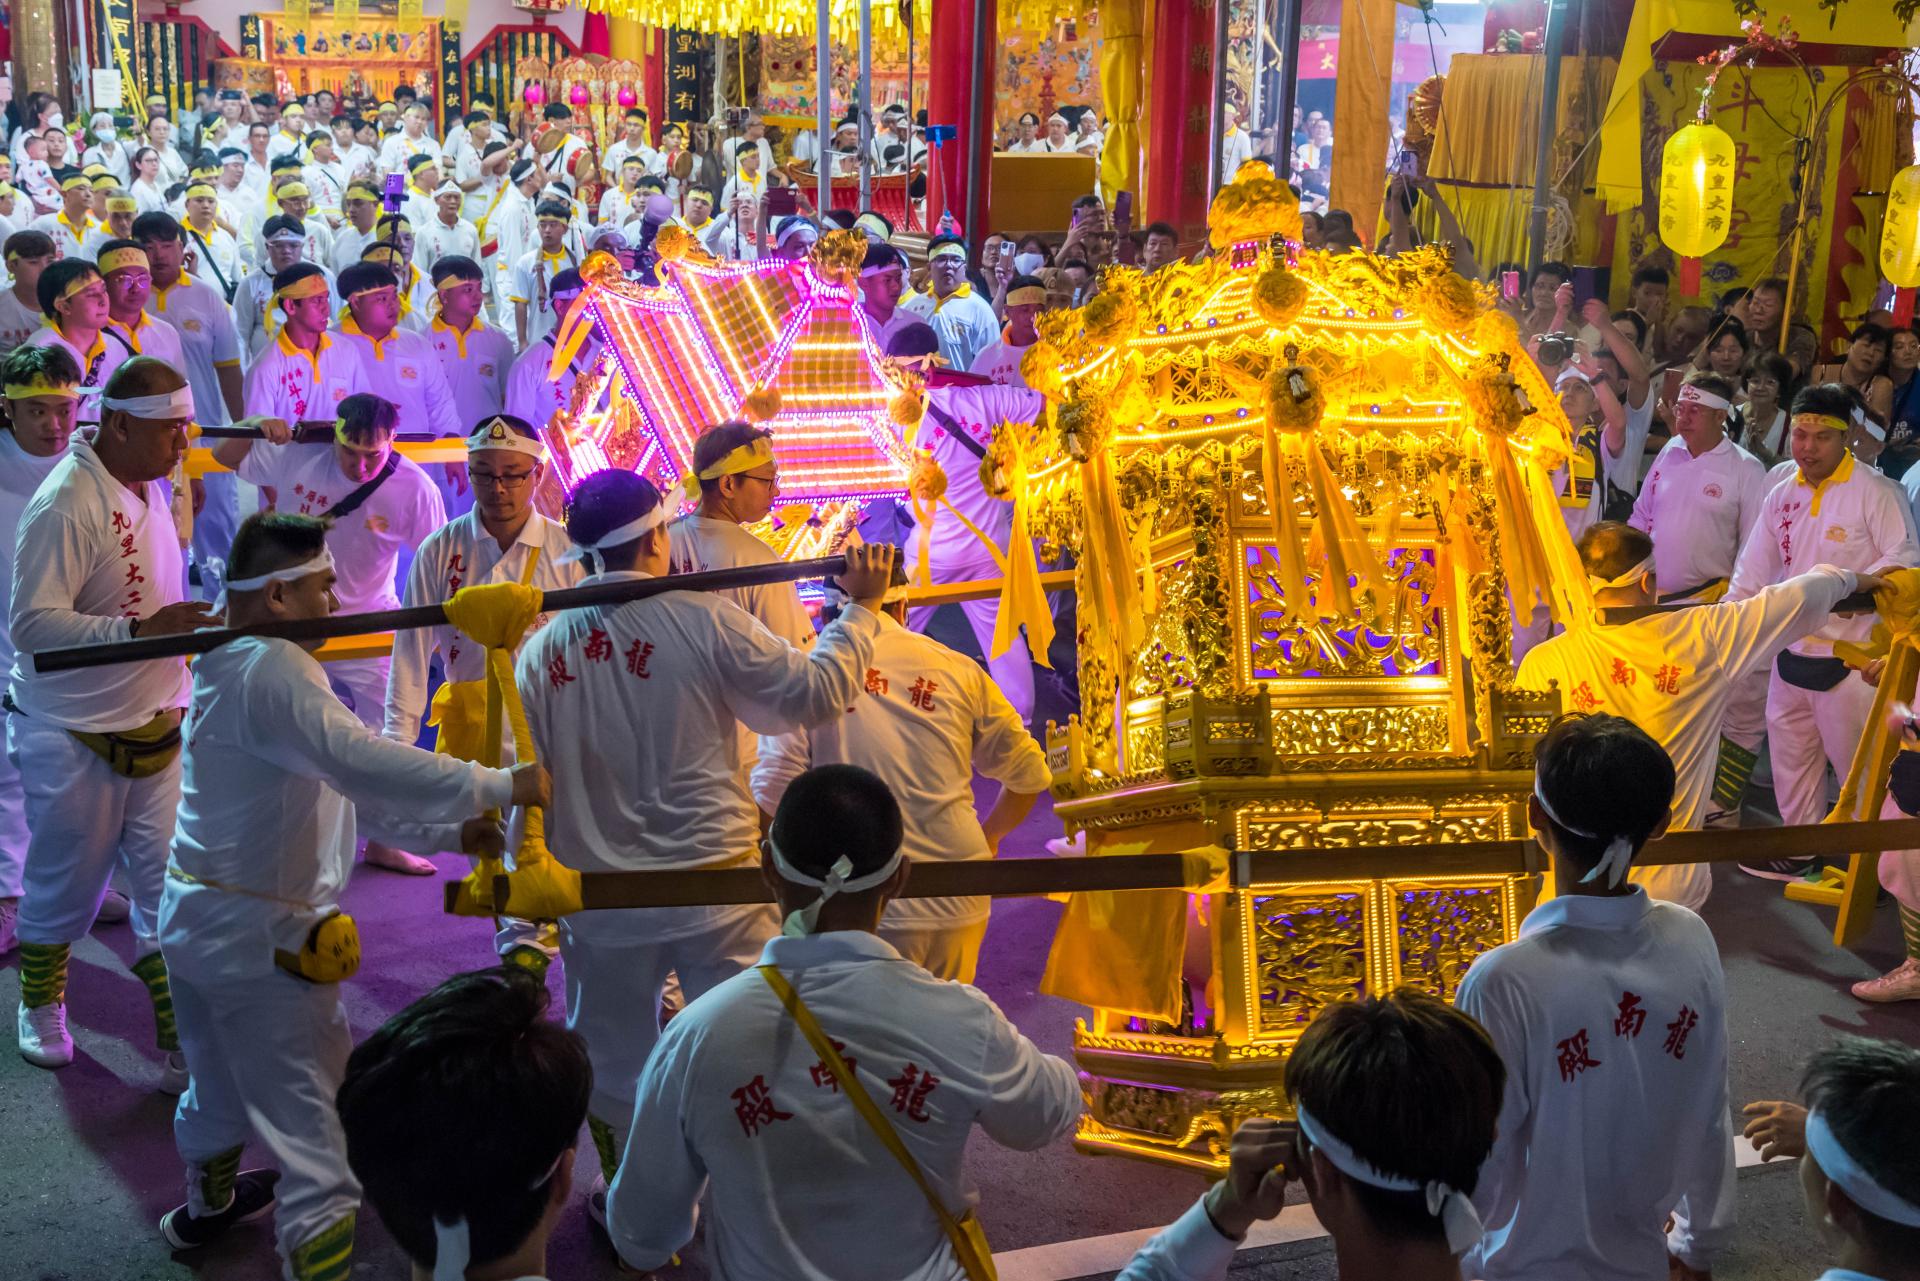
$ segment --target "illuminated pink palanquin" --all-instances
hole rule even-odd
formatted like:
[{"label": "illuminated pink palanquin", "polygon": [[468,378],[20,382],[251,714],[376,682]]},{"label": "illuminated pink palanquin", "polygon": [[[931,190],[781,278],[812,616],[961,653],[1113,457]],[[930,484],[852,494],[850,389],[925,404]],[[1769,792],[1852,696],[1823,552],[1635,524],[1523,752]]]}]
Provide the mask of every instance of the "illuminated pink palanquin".
[{"label": "illuminated pink palanquin", "polygon": [[888,418],[888,404],[900,392],[897,377],[884,367],[853,288],[824,279],[810,259],[730,263],[685,257],[661,264],[657,288],[629,283],[603,261],[590,260],[584,305],[592,309],[609,358],[597,364],[577,414],[558,417],[550,436],[562,485],[569,489],[579,475],[607,466],[630,467],[670,486],[684,475],[698,434],[714,423],[737,418],[760,419],[772,431],[783,504],[809,504],[854,519],[865,500],[903,494],[909,458]]}]

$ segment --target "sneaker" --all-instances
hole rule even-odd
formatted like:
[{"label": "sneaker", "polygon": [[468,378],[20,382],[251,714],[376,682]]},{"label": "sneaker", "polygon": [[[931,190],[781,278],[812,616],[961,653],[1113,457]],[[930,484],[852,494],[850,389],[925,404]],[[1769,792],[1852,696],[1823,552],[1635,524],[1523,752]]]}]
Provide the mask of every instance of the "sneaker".
[{"label": "sneaker", "polygon": [[1756,878],[1788,883],[1800,881],[1816,869],[1816,859],[1802,858],[1752,864],[1739,864],[1739,870]]},{"label": "sneaker", "polygon": [[183,1052],[173,1051],[166,1054],[161,1077],[157,1087],[159,1092],[174,1096],[179,1096],[185,1093],[190,1083],[190,1076]]},{"label": "sneaker", "polygon": [[129,919],[131,907],[129,897],[117,889],[109,888],[106,892],[96,913],[94,925],[123,923]]},{"label": "sneaker", "polygon": [[255,1220],[269,1213],[275,1205],[274,1187],[280,1177],[279,1171],[267,1169],[241,1171],[235,1178],[233,1196],[225,1210],[196,1218],[190,1213],[188,1205],[183,1204],[170,1211],[160,1220],[159,1228],[166,1241],[174,1250],[189,1250],[208,1244],[236,1224]]},{"label": "sneaker", "polygon": [[17,1017],[17,1037],[19,1051],[24,1059],[37,1066],[50,1069],[64,1067],[72,1062],[74,1054],[73,1042],[67,1031],[64,1002],[57,1002],[35,1007],[19,1006]]},{"label": "sneaker", "polygon": [[587,1202],[587,1210],[590,1220],[604,1232],[607,1231],[606,1209],[608,1184],[603,1172],[596,1175]]},{"label": "sneaker", "polygon": [[1920,1000],[1920,960],[1909,958],[1899,966],[1879,977],[1854,984],[1851,989],[1853,995],[1861,1000],[1878,1003],[1885,1003],[1910,1000]]},{"label": "sneaker", "polygon": [[0,955],[4,955],[14,950],[18,944],[17,932],[18,898],[0,899]]}]

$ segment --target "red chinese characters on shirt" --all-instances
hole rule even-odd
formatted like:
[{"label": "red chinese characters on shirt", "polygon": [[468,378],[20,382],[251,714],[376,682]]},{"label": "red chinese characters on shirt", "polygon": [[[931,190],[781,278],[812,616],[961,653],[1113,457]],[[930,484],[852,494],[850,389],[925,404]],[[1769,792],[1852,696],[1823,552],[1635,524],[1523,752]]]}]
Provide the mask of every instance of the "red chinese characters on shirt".
[{"label": "red chinese characters on shirt", "polygon": [[1682,670],[1678,665],[1666,664],[1657,669],[1653,677],[1653,686],[1657,692],[1670,696],[1677,694]]},{"label": "red chinese characters on shirt", "polygon": [[864,689],[867,694],[881,696],[887,694],[889,687],[889,681],[876,668],[868,668],[866,672]]},{"label": "red chinese characters on shirt", "polygon": [[[818,1061],[809,1069],[812,1082],[816,1088],[824,1088],[836,1093],[840,1092],[839,1082],[831,1067],[823,1059]],[[844,1054],[845,1044],[839,1040],[828,1038],[832,1048],[841,1058],[849,1072],[857,1070],[857,1060]]]},{"label": "red chinese characters on shirt", "polygon": [[1613,661],[1609,679],[1611,683],[1617,686],[1630,687],[1635,683],[1638,673],[1623,659],[1616,657]]},{"label": "red chinese characters on shirt", "polygon": [[1582,1028],[1573,1036],[1556,1043],[1556,1061],[1562,1082],[1570,1082],[1587,1070],[1601,1066],[1601,1062],[1590,1057],[1588,1030]]},{"label": "red chinese characters on shirt", "polygon": [[1623,992],[1614,1024],[1615,1037],[1636,1038],[1645,1025],[1646,1011],[1640,1005],[1641,997],[1630,992]]},{"label": "red chinese characters on shirt", "polygon": [[1677,1060],[1684,1058],[1685,1044],[1689,1034],[1698,1023],[1698,1015],[1684,1004],[1674,1022],[1667,1025],[1667,1035],[1662,1049]]},{"label": "red chinese characters on shirt", "polygon": [[1602,701],[1593,691],[1587,681],[1581,681],[1572,688],[1567,699],[1574,709],[1583,712],[1591,712],[1600,706]]},{"label": "red chinese characters on shirt", "polygon": [[575,682],[578,678],[569,673],[564,655],[556,655],[547,663],[547,675],[553,689],[559,689],[565,684]]},{"label": "red chinese characters on shirt", "polygon": [[935,711],[935,695],[937,691],[937,683],[924,677],[917,677],[909,691],[910,701],[915,708],[924,711]]},{"label": "red chinese characters on shirt", "polygon": [[940,1083],[940,1078],[910,1062],[904,1067],[900,1076],[889,1080],[887,1084],[894,1090],[889,1104],[899,1113],[916,1122],[923,1123],[931,1119],[925,1108],[927,1098]]},{"label": "red chinese characters on shirt", "polygon": [[449,593],[459,589],[464,581],[464,577],[466,570],[466,563],[462,552],[456,551],[449,557],[447,583]]},{"label": "red chinese characters on shirt", "polygon": [[118,538],[119,554],[126,576],[117,606],[125,617],[137,617],[144,598],[138,585],[146,582],[140,563],[136,559],[136,539],[133,522],[124,512],[116,510],[112,516],[112,530]]},{"label": "red chinese characters on shirt", "polygon": [[763,1075],[756,1075],[749,1083],[730,1092],[730,1096],[735,1102],[735,1115],[745,1135],[750,1138],[756,1136],[760,1130],[780,1121],[791,1119],[793,1114],[777,1110]]},{"label": "red chinese characters on shirt", "polygon": [[648,664],[650,657],[654,650],[653,642],[643,642],[636,638],[625,652],[624,657],[629,674],[639,679],[650,679]]},{"label": "red chinese characters on shirt", "polygon": [[598,627],[590,629],[584,652],[586,660],[605,663],[610,662],[613,654],[613,646],[606,632]]}]

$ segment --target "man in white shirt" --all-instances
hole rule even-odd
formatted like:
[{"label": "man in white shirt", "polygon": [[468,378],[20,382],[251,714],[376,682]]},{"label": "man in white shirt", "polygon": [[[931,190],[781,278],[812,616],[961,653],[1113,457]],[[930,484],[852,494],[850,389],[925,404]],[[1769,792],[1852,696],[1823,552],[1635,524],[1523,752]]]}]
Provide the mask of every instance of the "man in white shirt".
[{"label": "man in white shirt", "polygon": [[[250,483],[276,491],[279,510],[332,517],[327,542],[340,574],[335,589],[341,612],[356,613],[397,608],[395,584],[400,553],[410,552],[446,520],[437,489],[419,466],[392,449],[398,417],[393,404],[374,393],[349,396],[337,405],[336,441],[325,445],[291,445],[285,432],[269,434],[262,445],[246,439],[224,440],[216,447],[215,458]],[[326,677],[361,723],[377,730],[383,726],[390,658],[378,657],[328,663]],[[393,870],[422,875],[421,862],[369,842],[368,861]]]},{"label": "man in white shirt", "polygon": [[462,215],[480,231],[484,242],[488,220],[503,200],[510,187],[509,174],[513,159],[512,151],[506,143],[491,139],[478,152],[469,147],[455,163],[450,175],[463,190]]},{"label": "man in white shirt", "polygon": [[394,272],[399,285],[400,312],[399,327],[424,334],[429,327],[433,293],[430,276],[413,262],[415,238],[410,224],[402,217],[384,216],[376,223],[374,241],[363,250],[361,260],[379,264]]},{"label": "man in white shirt", "polygon": [[330,124],[336,154],[339,163],[346,173],[349,186],[358,181],[373,181],[377,158],[374,150],[357,141],[358,119],[351,116],[335,116]]},{"label": "man in white shirt", "polygon": [[644,175],[644,162],[638,155],[630,155],[621,162],[616,185],[610,185],[602,195],[598,212],[600,224],[619,228],[642,218],[648,194],[640,190],[639,185]]},{"label": "man in white shirt", "polygon": [[[467,440],[466,470],[475,497],[472,509],[448,522],[422,541],[408,572],[403,605],[412,606],[441,603],[465,586],[515,581],[547,593],[576,585],[582,574],[563,527],[535,510],[533,498],[545,472],[546,452],[531,427],[521,420],[498,415],[478,422]],[[486,651],[447,625],[396,632],[387,690],[384,735],[409,745],[419,739],[423,713],[437,732],[437,750],[463,759],[480,759],[486,748]],[[558,946],[553,924],[501,918],[494,943],[499,956],[543,974]],[[510,763],[516,755],[510,726],[504,726],[496,760]],[[429,669],[437,656],[445,678],[428,707]],[[549,615],[541,614],[529,632],[545,624]]]},{"label": "man in white shirt", "polygon": [[[1531,649],[1520,663],[1516,682],[1528,689],[1558,688],[1565,711],[1610,712],[1633,721],[1658,741],[1673,761],[1677,776],[1672,831],[1700,831],[1713,808],[1720,738],[1730,705],[1741,698],[1753,673],[1765,674],[1781,650],[1828,622],[1833,606],[1853,592],[1878,587],[1878,579],[1825,565],[1805,565],[1800,573],[1744,599],[1649,615],[1624,623],[1564,631]],[[1627,608],[1653,605],[1658,591],[1658,545],[1635,527],[1604,521],[1588,531],[1577,546],[1600,608]],[[1678,864],[1635,869],[1631,877],[1654,897],[1698,910],[1711,892],[1712,876],[1707,864]]]},{"label": "man in white shirt", "polygon": [[[1711,602],[1725,594],[1740,547],[1757,521],[1769,485],[1764,465],[1726,435],[1725,426],[1734,393],[1731,385],[1712,373],[1695,373],[1679,389],[1674,410],[1676,435],[1659,453],[1640,486],[1629,523],[1653,536],[1662,603]],[[1714,796],[1718,812],[1737,813],[1765,731],[1766,673],[1756,670],[1742,681],[1740,695],[1727,707]]]},{"label": "man in white shirt", "polygon": [[[914,540],[927,539],[929,575],[935,583],[997,579],[1003,574],[997,555],[1006,553],[1012,536],[1013,503],[986,493],[978,472],[997,425],[1033,422],[1044,408],[1043,398],[1028,389],[979,383],[969,375],[951,375],[937,369],[929,375],[925,415],[913,431],[911,446],[928,451],[948,480],[943,503],[931,505],[929,527],[915,530]],[[1034,703],[1033,662],[1027,639],[1017,629],[1002,652],[995,654],[1000,604],[995,596],[960,604],[994,680],[1024,721],[1032,717]],[[904,326],[889,343],[889,356],[922,363],[934,354],[935,336],[925,325]],[[922,606],[909,611],[909,626],[919,632],[930,624],[935,610]],[[975,529],[993,542],[992,550],[983,544]],[[896,427],[906,445],[908,429]]]},{"label": "man in white shirt", "polygon": [[[401,430],[444,438],[464,435],[451,391],[434,345],[423,333],[398,327],[400,305],[397,278],[388,268],[372,262],[360,262],[342,274],[338,288],[349,313],[340,321],[338,333],[357,350],[372,391],[395,406]],[[464,475],[449,477],[443,469],[435,482],[444,506],[464,510],[469,501],[464,486]]]},{"label": "man in white shirt", "polygon": [[300,227],[303,233],[302,259],[306,261],[325,264],[331,256],[332,236],[323,219],[310,215],[312,206],[310,194],[304,183],[297,181],[297,173],[292,181],[278,182],[276,195],[281,211],[281,216],[291,220]]},{"label": "man in white shirt", "polygon": [[[1794,399],[1789,444],[1798,470],[1778,482],[1765,498],[1757,527],[1742,549],[1727,597],[1739,601],[1816,563],[1876,573],[1920,564],[1920,549],[1901,489],[1854,459],[1845,446],[1854,402],[1847,387],[1833,384],[1804,388]],[[1783,821],[1791,825],[1820,823],[1828,812],[1825,777],[1829,765],[1844,778],[1863,733],[1874,695],[1870,686],[1833,653],[1835,640],[1866,641],[1873,618],[1833,619],[1797,640],[1777,661],[1769,683],[1766,718],[1775,794]],[[1791,882],[1804,872],[1810,861],[1790,861],[1740,866],[1751,874]]]},{"label": "man in white shirt", "polygon": [[123,345],[128,359],[136,355],[153,356],[185,376],[186,363],[179,331],[169,322],[144,310],[152,295],[151,266],[143,248],[133,240],[114,240],[102,247],[99,265],[108,288],[110,320],[104,332],[109,340]]},{"label": "man in white shirt", "polygon": [[371,389],[357,350],[328,334],[332,292],[323,270],[314,264],[296,263],[270,278],[269,304],[281,318],[274,341],[256,353],[244,376],[243,397],[248,414],[280,418],[290,423],[332,420],[345,397]]},{"label": "man in white shirt", "polygon": [[[334,1102],[353,1040],[338,985],[358,968],[358,929],[339,909],[359,829],[393,838],[499,849],[504,840],[497,824],[477,817],[492,807],[543,800],[547,789],[538,765],[496,770],[384,740],[358,723],[333,695],[312,643],[248,637],[204,655],[194,663],[192,730],[161,917],[164,952],[179,974],[176,1002],[193,1085],[175,1112],[175,1141],[188,1172],[188,1199],[161,1219],[161,1233],[174,1249],[197,1249],[238,1221],[275,1209],[277,1247],[292,1278],[346,1276],[359,1198]],[[228,609],[237,626],[327,618],[337,606],[325,524],[309,517],[269,511],[253,515],[235,537]],[[283,1167],[276,1189],[272,1170],[238,1171],[244,1145],[257,1137]],[[351,962],[341,963],[338,949],[351,945]]]},{"label": "man in white shirt", "polygon": [[1463,1259],[1461,1274],[1491,1281],[1552,1276],[1643,1277],[1659,1275],[1671,1260],[1704,1274],[1731,1234],[1735,1195],[1724,977],[1712,933],[1690,909],[1652,900],[1625,875],[1643,844],[1667,829],[1676,775],[1669,757],[1645,732],[1620,717],[1596,714],[1556,722],[1538,745],[1529,821],[1551,858],[1557,895],[1528,913],[1517,938],[1477,957],[1456,992],[1456,1005],[1485,1027],[1509,1070],[1494,1145],[1472,1197],[1488,1233]]},{"label": "man in white shirt", "polygon": [[[331,299],[333,277],[320,265],[301,260],[307,241],[302,226],[283,214],[267,220],[264,230],[265,258],[262,269],[243,276],[232,305],[237,331],[250,368],[265,355],[281,332],[281,317],[285,312],[279,293],[279,277],[298,267],[312,268],[301,277],[318,279],[321,293]],[[313,285],[303,285],[303,290],[313,290]]]},{"label": "man in white shirt", "polygon": [[350,187],[351,169],[337,155],[332,135],[324,129],[316,129],[309,135],[308,148],[310,160],[302,172],[303,180],[311,193],[314,209],[332,232],[342,224],[345,193]]},{"label": "man in white shirt", "polygon": [[861,306],[868,333],[877,352],[884,355],[893,336],[906,326],[921,324],[920,319],[900,306],[900,298],[905,289],[908,267],[905,255],[889,244],[877,243],[870,246],[862,265],[859,279]]},{"label": "man in white shirt", "polygon": [[91,212],[92,188],[90,180],[78,169],[63,171],[58,178],[62,208],[38,217],[28,226],[49,236],[55,242],[58,258],[83,257],[82,244],[96,225]]},{"label": "man in white shirt", "polygon": [[[586,152],[586,144],[574,133],[572,124],[573,112],[567,103],[549,101],[543,109],[544,125],[535,140],[536,163],[540,166],[548,182],[562,185],[570,195],[575,192],[580,178],[592,176],[590,169],[584,173],[576,172],[576,164]],[[556,144],[545,145],[554,131],[558,131],[560,141]]]},{"label": "man in white shirt", "polygon": [[45,650],[192,631],[212,621],[206,605],[181,600],[185,578],[177,532],[161,484],[184,456],[193,403],[184,376],[151,357],[122,365],[107,384],[100,429],[92,442],[74,441],[26,506],[19,525],[8,625],[16,654],[9,692],[9,753],[22,779],[30,837],[19,916],[22,985],[16,1032],[21,1055],[36,1066],[56,1069],[73,1061],[73,1043],[66,1026],[66,977],[71,945],[88,931],[111,877],[118,869],[132,901],[133,968],[153,1000],[160,1049],[168,1056],[161,1087],[176,1094],[187,1087],[157,933],[162,882],[180,789],[180,725],[187,692],[186,665],[177,658],[61,672],[40,672],[29,656]]},{"label": "man in white shirt", "polygon": [[184,195],[185,222],[183,232],[192,239],[194,247],[194,274],[219,290],[224,303],[236,296],[245,268],[240,245],[219,220],[219,202],[217,190],[207,183],[197,183],[188,187]]},{"label": "man in white shirt", "polygon": [[407,107],[401,130],[387,138],[380,151],[377,162],[381,173],[412,172],[418,157],[425,156],[437,161],[440,148],[427,130],[429,112],[426,107],[416,103]]},{"label": "man in white shirt", "polygon": [[[674,518],[668,525],[672,572],[679,574],[774,563],[778,558],[772,548],[746,528],[767,519],[779,495],[778,468],[769,431],[737,420],[710,427],[696,439],[683,494],[699,503],[693,512]],[[792,583],[730,589],[723,593],[787,643],[803,649],[813,642],[815,631]],[[742,760],[752,759],[752,744],[748,742]]]},{"label": "man in white shirt", "polygon": [[976,356],[969,371],[987,379],[996,385],[1025,388],[1028,384],[1021,370],[1021,362],[1026,352],[1038,339],[1034,318],[1046,303],[1046,286],[1039,278],[1029,275],[1018,275],[1009,281],[1005,296],[1005,327],[1003,333]]},{"label": "man in white shirt", "polygon": [[[243,390],[239,343],[230,310],[214,287],[182,272],[186,238],[179,224],[165,214],[148,214],[135,221],[134,232],[150,262],[153,288],[147,307],[178,330],[184,357],[184,370],[193,394],[196,422],[203,426],[222,426],[243,416]],[[191,550],[195,563],[201,567],[202,589],[211,592],[211,560],[224,561],[239,520],[237,485],[231,472],[214,471],[193,482],[205,497],[195,514]]]},{"label": "man in white shirt", "polygon": [[[759,829],[758,814],[738,763],[733,727],[743,720],[756,732],[778,733],[832,719],[857,696],[877,625],[874,613],[891,571],[891,548],[849,548],[845,585],[857,602],[803,654],[769,632],[731,602],[709,593],[670,592],[626,604],[567,611],[526,641],[515,674],[540,759],[562,780],[565,796],[547,813],[547,839],[557,860],[580,871],[729,867],[749,864]],[[765,906],[753,905],[577,913],[561,921],[561,948],[567,974],[569,1026],[586,1038],[595,1069],[589,1124],[609,1180],[633,1115],[636,1082],[658,1035],[653,1018],[670,971],[692,999],[747,966],[777,926]],[[589,475],[572,491],[567,530],[597,581],[665,576],[669,568],[669,542],[663,527],[671,506],[643,476],[606,469]]]},{"label": "man in white shirt", "polygon": [[969,370],[975,357],[999,336],[1000,323],[989,301],[976,295],[966,275],[968,254],[965,243],[957,236],[938,235],[929,240],[929,291],[915,295],[900,306],[933,327],[938,340],[940,353],[950,370]]},{"label": "man in white shirt", "polygon": [[[1229,102],[1223,106],[1223,131],[1220,172],[1223,180],[1232,180],[1240,165],[1252,160],[1252,142],[1246,131],[1239,127],[1239,111]],[[1064,120],[1062,120],[1062,150],[1073,150],[1073,146],[1064,139]]]},{"label": "man in white shirt", "polygon": [[272,160],[285,155],[300,157],[305,139],[305,109],[298,101],[288,103],[281,109],[278,125],[267,141],[267,159]]},{"label": "man in white shirt", "polygon": [[379,195],[373,187],[365,183],[356,183],[349,187],[343,199],[344,221],[334,233],[333,251],[328,264],[336,275],[361,260],[363,251],[375,241],[375,226],[381,207]]},{"label": "man in white shirt", "polygon": [[96,261],[106,241],[130,238],[132,225],[139,207],[138,201],[116,189],[96,202],[102,207],[103,218],[95,223],[84,239],[80,256]]},{"label": "man in white shirt", "polygon": [[625,110],[623,118],[624,135],[606,148],[601,157],[602,170],[608,185],[620,183],[626,158],[633,157],[640,159],[643,173],[653,171],[659,155],[648,142],[648,113],[643,109],[636,107]]},{"label": "man in white shirt", "polygon": [[108,339],[106,332],[111,316],[109,292],[95,265],[82,259],[59,259],[42,272],[35,286],[47,322],[27,338],[26,345],[64,345],[79,363],[83,375],[79,421],[83,427],[100,421],[99,393],[116,369],[128,359],[128,345]]},{"label": "man in white shirt", "polygon": [[25,343],[46,321],[40,306],[37,291],[39,276],[56,260],[56,251],[51,238],[41,232],[25,230],[10,234],[3,245],[5,261],[10,277],[9,286],[0,296],[0,356]]},{"label": "man in white shirt", "polygon": [[455,255],[479,259],[480,243],[477,228],[460,215],[464,197],[458,185],[449,180],[442,183],[434,194],[435,213],[426,223],[416,225],[413,263],[421,270],[430,274],[434,264],[444,257]]},{"label": "man in white shirt", "polygon": [[[5,388],[6,423],[0,433],[0,594],[12,592],[15,541],[22,516],[37,489],[65,454],[75,427],[80,370],[64,347],[27,346],[0,360],[0,386]],[[11,952],[17,944],[16,926],[29,840],[21,776],[12,760],[0,754],[0,956]],[[10,671],[14,661],[13,644],[5,627],[0,625],[0,661]]]},{"label": "man in white shirt", "polygon": [[496,208],[486,219],[486,236],[497,245],[497,252],[487,257],[483,264],[492,275],[492,294],[496,302],[497,324],[511,335],[517,335],[516,308],[512,300],[512,279],[514,271],[523,256],[538,245],[535,198],[543,179],[543,173],[532,160],[520,160],[512,164],[507,185]]},{"label": "man in white shirt", "polygon": [[580,375],[590,369],[600,354],[597,338],[589,336],[571,360],[557,375],[551,372],[558,328],[584,291],[584,281],[576,270],[568,269],[555,276],[551,283],[551,302],[557,316],[553,327],[515,359],[508,375],[505,413],[529,422],[542,432],[547,431],[555,414],[570,411],[573,390]]},{"label": "man in white shirt", "polygon": [[1043,149],[1039,138],[1040,120],[1036,113],[1029,111],[1021,114],[1016,123],[1016,133],[1014,139],[1006,146],[1005,151],[1014,154],[1038,153]]},{"label": "man in white shirt", "polygon": [[515,310],[515,323],[519,349],[524,351],[539,343],[557,324],[556,312],[552,305],[555,279],[560,273],[577,270],[579,258],[567,244],[572,212],[565,203],[557,200],[542,200],[537,207],[537,242],[523,254],[515,265],[509,295]]},{"label": "man in white shirt", "polygon": [[469,256],[441,257],[431,273],[439,304],[427,335],[438,357],[453,398],[457,421],[466,424],[482,422],[504,411],[508,380],[515,359],[512,339],[484,319],[484,269]]},{"label": "man in white shirt", "polygon": [[[1052,781],[1045,755],[1011,705],[976,662],[904,626],[907,574],[899,563],[884,608],[862,694],[840,720],[815,729],[762,738],[751,778],[755,799],[764,813],[775,813],[790,782],[812,766],[839,763],[861,766],[885,782],[906,815],[903,847],[909,861],[964,861],[996,857],[1002,839],[1017,827]],[[972,984],[989,916],[989,898],[899,899],[887,907],[877,932],[898,954],[943,979]],[[972,781],[975,772],[1002,785],[984,820],[975,814]]]},{"label": "man in white shirt", "polygon": [[[693,1237],[696,1205],[705,1192],[713,1197],[707,1231],[716,1271],[737,1281],[823,1280],[862,1270],[898,1277],[954,1277],[960,1270],[940,1218],[847,1094],[860,1089],[915,1160],[948,1216],[970,1214],[975,1195],[964,1170],[964,1153],[976,1124],[1006,1148],[1035,1151],[1069,1134],[1083,1105],[1074,1067],[1037,1049],[977,989],[939,979],[905,960],[876,933],[883,911],[908,881],[901,811],[884,782],[854,765],[827,765],[802,774],[791,783],[762,845],[761,863],[787,925],[760,953],[758,972],[738,974],[692,1002],[669,1024],[641,1077],[631,1134],[607,1200],[607,1228],[622,1262],[641,1271],[662,1267]],[[814,1188],[848,1189],[828,1216],[816,1212]]]}]

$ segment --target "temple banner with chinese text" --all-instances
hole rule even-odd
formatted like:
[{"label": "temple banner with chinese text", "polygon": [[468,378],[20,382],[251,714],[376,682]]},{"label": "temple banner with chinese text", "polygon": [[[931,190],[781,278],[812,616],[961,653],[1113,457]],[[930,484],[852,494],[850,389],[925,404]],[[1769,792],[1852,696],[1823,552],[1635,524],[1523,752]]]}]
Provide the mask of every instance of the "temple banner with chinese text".
[{"label": "temple banner with chinese text", "polygon": [[264,14],[260,18],[262,57],[285,75],[293,92],[304,93],[326,88],[340,93],[356,73],[371,92],[385,97],[403,82],[431,94],[442,76],[441,21],[429,18],[405,25],[393,18],[366,15],[348,23],[319,14],[303,24],[291,22],[284,15]]}]

